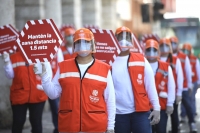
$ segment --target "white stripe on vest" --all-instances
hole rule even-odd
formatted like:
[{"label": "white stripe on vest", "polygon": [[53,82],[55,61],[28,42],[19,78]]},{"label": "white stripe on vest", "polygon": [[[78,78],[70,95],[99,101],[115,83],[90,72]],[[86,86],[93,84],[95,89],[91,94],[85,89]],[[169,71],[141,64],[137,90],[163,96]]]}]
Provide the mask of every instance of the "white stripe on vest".
[{"label": "white stripe on vest", "polygon": [[65,72],[67,73],[62,73],[60,74],[60,78],[73,77],[79,77],[80,79],[80,76],[78,72]]},{"label": "white stripe on vest", "polygon": [[25,62],[16,62],[18,63],[14,63],[13,62],[12,67],[15,68],[19,66],[25,66],[26,65]]},{"label": "white stripe on vest", "polygon": [[129,61],[128,66],[145,66],[145,63],[141,61],[135,61],[134,62],[130,62]]},{"label": "white stripe on vest", "polygon": [[85,78],[91,79],[103,82],[107,82],[107,78],[97,75],[86,73],[84,77]]}]

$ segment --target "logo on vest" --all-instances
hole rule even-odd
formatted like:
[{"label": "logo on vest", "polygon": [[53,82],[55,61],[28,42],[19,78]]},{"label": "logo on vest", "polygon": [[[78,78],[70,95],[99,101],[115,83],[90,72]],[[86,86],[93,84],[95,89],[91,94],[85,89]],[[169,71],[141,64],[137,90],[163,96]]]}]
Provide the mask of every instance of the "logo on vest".
[{"label": "logo on vest", "polygon": [[166,82],[162,81],[161,82],[158,86],[160,90],[164,90],[165,83]]},{"label": "logo on vest", "polygon": [[91,102],[97,103],[99,101],[99,97],[97,97],[98,93],[98,90],[93,90],[92,93],[93,94],[89,96]]},{"label": "logo on vest", "polygon": [[138,79],[137,80],[138,84],[142,85],[141,84],[143,83],[142,78],[142,74],[138,74]]}]

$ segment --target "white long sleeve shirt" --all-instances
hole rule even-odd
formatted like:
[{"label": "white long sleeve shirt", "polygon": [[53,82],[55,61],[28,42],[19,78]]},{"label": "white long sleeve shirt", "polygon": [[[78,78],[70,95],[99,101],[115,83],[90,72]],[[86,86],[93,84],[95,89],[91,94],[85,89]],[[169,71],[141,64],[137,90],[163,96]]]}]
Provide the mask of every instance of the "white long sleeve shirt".
[{"label": "white long sleeve shirt", "polygon": [[[168,70],[168,84],[167,82],[168,90],[168,95],[167,102],[167,106],[173,106],[173,104],[175,100],[175,83],[171,67],[169,65]],[[158,68],[158,62],[154,62],[156,63],[150,63],[151,66],[154,73],[155,76]]]},{"label": "white long sleeve shirt", "polygon": [[[107,86],[104,91],[104,96],[107,108],[108,116],[108,124],[107,129],[114,129],[115,117],[116,108],[115,103],[115,95],[113,83],[111,73],[109,70],[107,77]],[[60,69],[58,66],[58,69],[53,79],[51,80],[50,76],[47,74],[45,74],[42,78],[42,85],[46,94],[47,94],[49,98],[53,99],[57,98],[61,95],[62,91],[62,89],[58,80],[60,76]],[[89,62],[91,63],[85,64],[78,64],[81,72],[81,79],[86,70],[92,63],[93,61]]]},{"label": "white long sleeve shirt", "polygon": [[57,52],[57,59],[58,63],[63,61],[64,59],[63,54],[61,48],[59,48]]},{"label": "white long sleeve shirt", "polygon": [[[10,79],[13,79],[14,77],[14,71],[12,66],[12,62],[10,60],[9,63],[5,65],[4,64],[4,69],[6,77]],[[45,65],[47,69],[47,72],[50,74],[48,75],[52,75],[52,71],[51,66],[49,62],[46,62]]]},{"label": "white long sleeve shirt", "polygon": [[[183,86],[183,81],[184,81],[183,77],[183,73],[181,63],[179,59],[177,59],[175,68],[176,70],[177,80],[176,78],[177,84],[177,91],[176,95],[178,96],[182,96]],[[167,57],[160,57],[160,61],[161,60],[165,62],[167,61]]]},{"label": "white long sleeve shirt", "polygon": [[[183,91],[188,91],[188,88],[193,88],[192,79],[192,70],[189,59],[190,58],[186,57],[185,62],[185,68],[181,68],[184,69],[185,69],[187,81],[188,83],[188,87],[187,88],[183,88]],[[177,53],[172,54],[175,56],[177,56]]]},{"label": "white long sleeve shirt", "polygon": [[196,64],[196,68],[197,76],[198,78],[197,83],[200,84],[200,66],[199,59],[197,57]]},{"label": "white long sleeve shirt", "polygon": [[[112,65],[112,74],[115,91],[116,97],[116,113],[119,114],[126,114],[131,113],[135,111],[134,96],[133,94],[131,82],[129,74],[127,67],[128,55],[126,56],[119,56],[117,57]],[[156,90],[154,76],[151,67],[146,59],[145,59],[144,78],[144,83],[147,94],[150,101],[152,105],[154,110],[160,110],[160,107],[158,97]]]}]

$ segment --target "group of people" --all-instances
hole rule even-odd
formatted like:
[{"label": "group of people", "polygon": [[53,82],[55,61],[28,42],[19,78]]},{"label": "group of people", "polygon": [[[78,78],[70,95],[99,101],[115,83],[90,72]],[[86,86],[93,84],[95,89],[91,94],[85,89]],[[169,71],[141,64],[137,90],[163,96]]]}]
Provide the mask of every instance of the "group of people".
[{"label": "group of people", "polygon": [[132,31],[128,28],[123,26],[116,29],[115,34],[121,49],[120,53],[111,66],[95,58],[95,39],[93,34],[89,29],[83,28],[76,31],[72,28],[65,29],[65,45],[59,49],[51,63],[42,63],[42,72],[38,74],[39,69],[37,64],[26,64],[19,51],[10,56],[6,53],[2,55],[5,63],[4,69],[7,77],[13,79],[10,93],[10,97],[13,114],[13,120],[12,133],[21,133],[25,121],[27,108],[30,113],[30,121],[32,128],[32,133],[42,133],[42,114],[45,101],[49,98],[53,121],[55,128],[54,133],[58,132],[62,133],[71,132],[84,133],[82,132],[115,133],[166,133],[167,121],[169,115],[171,118],[172,128],[171,133],[179,133],[179,125],[178,106],[181,101],[182,117],[188,116],[190,131],[197,132],[195,121],[196,110],[195,101],[195,94],[200,84],[200,72],[199,59],[192,54],[192,47],[189,43],[184,44],[182,50],[179,47],[178,39],[175,37],[167,38],[163,38],[158,41],[150,39],[145,42],[144,54],[130,52],[130,49],[134,47],[132,41]]}]

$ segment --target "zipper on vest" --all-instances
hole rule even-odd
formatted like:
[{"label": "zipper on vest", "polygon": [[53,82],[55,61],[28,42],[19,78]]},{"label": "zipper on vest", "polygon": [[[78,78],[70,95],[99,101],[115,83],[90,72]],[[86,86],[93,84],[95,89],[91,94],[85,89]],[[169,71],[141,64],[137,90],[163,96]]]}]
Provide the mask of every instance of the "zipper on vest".
[{"label": "zipper on vest", "polygon": [[29,65],[30,64],[26,63],[26,66],[28,70],[29,83],[30,88],[29,95],[28,104],[30,101],[31,89],[31,85],[30,76]]},{"label": "zipper on vest", "polygon": [[[78,63],[76,59],[77,57],[75,59],[75,63],[79,71],[80,80],[81,80],[80,89],[80,133],[82,131],[81,124],[82,120],[81,119],[82,117],[81,116],[82,112],[81,114],[82,110],[82,103],[81,105],[82,101],[81,98],[82,100],[82,80],[90,67],[94,64],[95,60],[95,58],[92,63],[86,70],[81,79],[81,74],[81,73]],[[94,57],[93,56],[93,58],[94,58]]]}]

